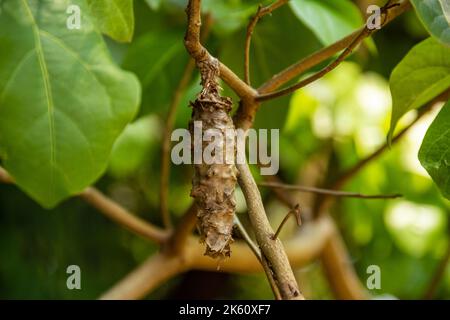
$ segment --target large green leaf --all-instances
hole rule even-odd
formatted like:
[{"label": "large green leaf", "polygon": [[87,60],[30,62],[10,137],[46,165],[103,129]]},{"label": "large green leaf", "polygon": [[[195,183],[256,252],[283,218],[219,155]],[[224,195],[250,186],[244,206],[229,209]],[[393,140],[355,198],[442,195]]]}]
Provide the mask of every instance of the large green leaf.
[{"label": "large green leaf", "polygon": [[390,85],[393,102],[393,106],[391,120],[391,125],[389,133],[389,139],[391,138],[396,125],[399,119],[408,111],[419,107],[426,103],[450,87],[450,48],[442,45],[432,37],[415,46],[411,50],[397,66],[393,71],[390,78]]},{"label": "large green leaf", "polygon": [[134,75],[122,71],[114,65],[101,38],[87,16],[83,16],[81,30],[70,30],[66,28],[66,9],[70,3],[79,4],[83,12],[87,8],[84,1],[54,0],[39,1],[15,0],[2,1],[0,21],[0,153],[5,167],[14,177],[20,187],[45,207],[52,207],[68,196],[78,193],[98,178],[105,169],[113,143],[124,127],[133,118],[139,104],[140,86]]},{"label": "large green leaf", "polygon": [[442,193],[446,198],[450,199],[450,100],[442,109],[434,121],[429,128],[422,143],[419,153],[419,159],[422,165],[428,172],[440,189]]},{"label": "large green leaf", "polygon": [[329,45],[354,31],[364,23],[357,7],[350,0],[291,0],[289,3],[295,15],[307,26],[311,29],[324,45]]},{"label": "large green leaf", "polygon": [[90,8],[90,13],[93,17],[98,28],[105,34],[117,41],[124,42],[130,42],[132,39],[134,31],[134,23],[133,0],[87,0]]},{"label": "large green leaf", "polygon": [[443,43],[450,46],[450,2],[447,0],[411,0],[412,3],[420,19],[429,33]]},{"label": "large green leaf", "polygon": [[159,31],[157,32],[149,32],[136,39],[131,46],[124,60],[123,67],[135,73],[142,83],[143,90],[142,113],[148,113],[159,112],[166,109],[179,82],[188,59],[188,55],[183,44],[183,32],[177,32]]}]

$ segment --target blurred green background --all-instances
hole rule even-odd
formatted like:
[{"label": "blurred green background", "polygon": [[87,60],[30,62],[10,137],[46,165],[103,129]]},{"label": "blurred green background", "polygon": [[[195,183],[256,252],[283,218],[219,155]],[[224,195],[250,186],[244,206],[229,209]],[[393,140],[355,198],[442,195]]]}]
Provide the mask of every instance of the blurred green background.
[{"label": "blurred green background", "polygon": [[[388,79],[393,68],[413,45],[428,36],[413,12],[408,12],[378,33],[335,71],[312,85],[290,96],[263,105],[257,116],[256,126],[260,128],[281,128],[280,174],[288,182],[295,183],[308,164],[318,158],[331,162],[331,175],[350,166],[385,142],[391,106]],[[93,299],[109,288],[158,248],[115,225],[79,199],[71,199],[52,211],[44,210],[13,186],[0,185],[0,299]],[[363,284],[367,278],[366,267],[379,264],[382,273],[381,290],[371,290],[372,294],[408,299],[421,298],[438,263],[445,253],[448,243],[448,221],[450,203],[443,198],[417,159],[417,152],[427,128],[435,116],[435,111],[413,128],[402,141],[368,166],[345,189],[368,194],[401,193],[405,197],[394,200],[347,199],[338,201],[333,213],[349,247],[353,262]],[[143,86],[143,95],[140,115],[125,131],[115,145],[107,172],[97,185],[105,193],[144,219],[160,224],[159,207],[159,181],[162,129],[167,109],[187,61],[183,43],[185,20],[183,0],[136,0],[135,4],[136,24],[135,38],[131,44],[118,44],[106,38],[113,58],[124,68],[137,74]],[[286,5],[261,21],[255,31],[252,50],[252,81],[254,85],[261,84],[276,72],[325,45],[327,41],[315,33]],[[147,297],[153,299],[180,298],[271,299],[272,294],[263,275],[242,276],[207,272],[189,272],[170,281]],[[204,11],[211,14],[214,22],[206,47],[239,75],[243,76],[243,46],[246,24],[260,1],[230,0],[204,0]],[[177,220],[190,204],[189,192],[192,173],[190,166],[171,166],[170,209]],[[325,299],[332,297],[318,261],[295,272],[301,278],[307,298]],[[186,128],[190,115],[188,104],[199,90],[198,77],[196,73],[178,109],[176,127]],[[80,265],[82,272],[82,290],[69,291],[66,287],[66,267],[72,264]],[[264,189],[263,195],[275,219],[286,210]],[[450,299],[450,267],[437,293],[437,299]],[[246,206],[238,193],[238,207],[243,215]],[[357,8],[365,8],[367,1],[353,1]],[[405,126],[414,114],[410,113],[399,126]]]}]

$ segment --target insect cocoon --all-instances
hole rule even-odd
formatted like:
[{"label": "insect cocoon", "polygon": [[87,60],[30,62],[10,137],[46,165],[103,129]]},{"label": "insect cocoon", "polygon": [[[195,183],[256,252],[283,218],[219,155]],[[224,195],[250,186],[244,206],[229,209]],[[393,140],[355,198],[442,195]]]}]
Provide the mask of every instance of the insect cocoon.
[{"label": "insect cocoon", "polygon": [[[234,126],[229,113],[232,108],[232,102],[230,98],[220,96],[220,87],[218,82],[219,70],[218,60],[199,61],[198,65],[202,79],[202,91],[198,94],[197,98],[191,105],[193,109],[192,117],[189,127],[192,137],[195,124],[201,123],[204,133],[211,129],[221,133],[222,138],[217,146],[221,154],[222,161],[209,164],[204,161],[194,164],[194,174],[192,185],[191,196],[195,199],[198,210],[198,225],[202,241],[207,245],[205,254],[214,258],[230,257],[230,244],[233,240],[232,235],[234,216],[236,203],[234,197],[237,170],[234,164],[234,159],[236,149],[234,143]],[[201,152],[207,148],[209,142],[202,140]],[[232,148],[227,144],[233,140]],[[224,159],[233,159],[231,162]]]}]

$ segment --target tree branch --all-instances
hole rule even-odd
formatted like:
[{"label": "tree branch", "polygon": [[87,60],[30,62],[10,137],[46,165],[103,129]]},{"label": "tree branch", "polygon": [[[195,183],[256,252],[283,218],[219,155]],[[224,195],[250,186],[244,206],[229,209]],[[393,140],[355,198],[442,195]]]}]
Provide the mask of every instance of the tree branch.
[{"label": "tree branch", "polygon": [[247,27],[244,56],[244,74],[245,72],[244,78],[245,82],[249,85],[251,84],[250,77],[250,51],[252,35],[255,28],[259,20],[264,16],[271,13],[275,10],[283,5],[290,0],[277,0],[271,4],[263,8],[260,4],[256,13],[252,18],[249,23]]},{"label": "tree branch", "polygon": [[[169,237],[169,233],[147,222],[127,211],[127,210],[95,188],[89,187],[78,196],[93,207],[97,209],[103,214],[123,227],[140,236],[149,240],[154,241],[160,244],[164,243]],[[6,170],[0,167],[0,182],[12,184],[14,183],[14,179],[9,174]]]},{"label": "tree branch", "polygon": [[97,189],[90,187],[79,195],[83,200],[112,220],[129,230],[145,238],[156,242],[160,244],[164,243],[169,238],[169,233],[154,226],[129,212],[120,205],[106,196]]},{"label": "tree branch", "polygon": [[239,171],[239,182],[247,202],[249,217],[256,235],[256,239],[261,249],[263,256],[267,259],[283,299],[304,299],[299,290],[296,280],[281,242],[279,239],[271,240],[274,233],[267,218],[260,194],[249,168],[247,164],[238,164],[237,167]]},{"label": "tree branch", "polygon": [[304,87],[321,78],[333,70],[343,61],[347,58],[361,41],[371,34],[372,31],[365,26],[362,30],[342,53],[338,56],[339,57],[327,66],[318,72],[291,86],[281,90],[269,93],[263,94],[259,94],[256,98],[257,101],[261,102],[269,100],[289,94],[299,89]]},{"label": "tree branch", "polygon": [[175,121],[176,115],[176,111],[185,90],[188,85],[195,67],[195,63],[193,59],[189,59],[189,61],[185,68],[181,79],[175,91],[167,116],[166,123],[163,134],[163,141],[161,161],[160,197],[160,207],[163,224],[167,228],[172,228],[172,224],[169,211],[168,204],[170,170],[170,156],[171,136]]},{"label": "tree branch", "polygon": [[[190,236],[185,244],[182,254],[174,256],[163,252],[149,258],[116,285],[101,296],[101,299],[137,299],[145,297],[150,292],[170,278],[189,270],[217,271],[230,273],[245,274],[264,272],[261,264],[244,241],[236,241],[233,245],[233,253],[231,257],[219,262],[204,255],[204,248],[201,244],[198,237]],[[289,256],[290,263],[296,268],[303,267],[318,257],[326,244],[336,231],[334,224],[327,216],[304,225],[301,233],[285,242],[286,250]]]},{"label": "tree branch", "polygon": [[126,300],[139,299],[145,297],[150,291],[176,275],[187,270],[187,264],[182,257],[175,255],[167,255],[163,253],[157,253],[149,258],[140,266],[129,274],[123,279],[99,298],[102,300]]},{"label": "tree branch", "polygon": [[[335,226],[335,231],[325,245],[324,249],[321,253],[321,259],[330,287],[337,299],[354,299],[359,300],[366,299],[368,296],[366,291],[363,286],[362,286],[356,273],[350,262],[348,251],[340,234]],[[295,202],[290,193],[284,192],[280,192],[280,189],[272,188],[273,191],[277,198],[289,208],[295,208]],[[281,179],[277,176],[267,176],[272,183],[282,183]],[[322,216],[315,219],[329,219],[330,223],[334,224],[329,214],[323,214]]]},{"label": "tree branch", "polygon": [[[162,219],[166,228],[172,228],[168,204],[170,169],[170,156],[171,136],[176,117],[176,112],[182,98],[184,92],[189,84],[192,74],[195,69],[195,60],[190,58],[186,66],[180,81],[175,91],[167,116],[166,123],[163,134],[163,144],[161,162],[160,198],[160,203]],[[212,21],[211,15],[207,15],[205,27],[201,36],[202,40],[206,40],[209,34]]]},{"label": "tree branch", "polygon": [[266,259],[262,256],[260,251],[256,245],[252,240],[248,234],[244,227],[240,221],[237,215],[235,215],[235,225],[242,237],[245,242],[263,267],[264,271],[269,282],[271,288],[276,300],[282,300],[282,298],[276,283],[273,276],[272,272]]},{"label": "tree branch", "polygon": [[194,201],[185,214],[184,214],[172,235],[168,241],[167,246],[165,250],[173,254],[180,254],[183,250],[188,239],[192,231],[195,227],[197,220],[197,207]]},{"label": "tree branch", "polygon": [[[188,24],[185,39],[185,46],[191,56],[197,63],[201,61],[206,61],[215,59],[201,44],[200,39],[201,17],[201,0],[189,0],[189,2],[186,11],[188,19]],[[243,81],[225,65],[219,62],[220,76],[241,99],[252,100],[256,95],[256,90],[255,90]]]},{"label": "tree branch", "polygon": [[450,260],[450,241],[449,239],[446,252],[444,256],[439,263],[435,271],[427,288],[423,297],[424,300],[430,300],[434,297],[437,290],[442,279],[445,275],[445,272],[448,264]]},{"label": "tree branch", "polygon": [[359,193],[341,191],[328,189],[324,189],[320,188],[286,184],[273,182],[263,182],[258,184],[261,186],[268,187],[277,189],[292,190],[321,194],[337,197],[361,198],[364,199],[392,199],[401,197],[403,196],[399,194],[377,195],[367,195]]},{"label": "tree branch", "polygon": [[272,238],[273,239],[277,239],[281,231],[285,224],[288,220],[290,216],[294,216],[296,219],[297,225],[300,227],[302,223],[300,209],[299,205],[297,205],[287,213],[277,229],[275,233]]},{"label": "tree branch", "polygon": [[245,242],[260,262],[261,263],[262,263],[262,259],[260,250],[259,249],[253,241],[245,229],[236,213],[235,218],[235,226],[238,230],[241,236]]},{"label": "tree branch", "polygon": [[[273,233],[266,216],[259,191],[247,165],[236,165],[240,173],[240,183],[247,201],[250,218],[255,231],[257,241],[261,249],[263,258],[267,259],[281,294],[284,299],[292,299],[303,298],[299,291],[295,278],[286,255],[279,240],[271,240],[270,237]],[[201,0],[190,0],[187,7],[188,24],[185,39],[185,44],[186,48],[190,54],[196,61],[199,66],[207,60],[213,65],[215,61],[210,61],[214,59],[200,43],[199,35],[201,24]],[[240,80],[243,84],[234,89],[243,101],[254,101],[255,92],[252,88]],[[223,78],[226,67],[220,64],[220,73]],[[242,94],[243,89],[246,93]]]},{"label": "tree branch", "polygon": [[[367,27],[365,26],[346,37],[329,46],[322,49],[303,59],[292,65],[275,75],[268,81],[258,88],[258,92],[262,95],[272,92],[278,88],[292,80],[308,70],[332,57],[339,52],[350,46],[350,45],[356,38]],[[385,21],[384,26],[412,7],[408,0],[399,0],[399,5],[389,10]]]},{"label": "tree branch", "polygon": [[368,299],[369,295],[358,278],[349,257],[347,249],[341,235],[336,232],[328,242],[321,254],[322,264],[331,289],[336,297],[341,300],[363,300]]}]

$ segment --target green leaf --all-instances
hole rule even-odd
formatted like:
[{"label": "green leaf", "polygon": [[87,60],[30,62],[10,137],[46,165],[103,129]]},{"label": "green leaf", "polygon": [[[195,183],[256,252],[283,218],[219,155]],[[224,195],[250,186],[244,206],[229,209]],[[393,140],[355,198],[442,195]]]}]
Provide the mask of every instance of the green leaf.
[{"label": "green leaf", "polygon": [[419,159],[423,167],[425,168],[446,198],[450,200],[450,101],[447,102],[429,128],[422,143],[419,153]]},{"label": "green leaf", "polygon": [[147,33],[137,39],[132,44],[125,58],[123,65],[124,68],[135,73],[142,83],[143,91],[142,112],[145,114],[159,112],[166,109],[172,99],[174,91],[179,83],[188,60],[188,55],[183,44],[183,31],[178,32],[160,31]]},{"label": "green leaf", "polygon": [[350,0],[291,0],[289,3],[295,15],[309,28],[313,31],[313,32],[324,45],[329,45],[341,39],[354,31],[363,24],[363,20],[357,7]]},{"label": "green leaf", "polygon": [[412,3],[417,13],[419,18],[429,33],[437,39],[442,43],[450,46],[450,2],[447,0],[411,0]]},{"label": "green leaf", "polygon": [[408,111],[419,107],[425,104],[444,91],[450,86],[450,48],[442,45],[433,38],[430,38],[423,41],[414,47],[410,51],[396,67],[393,71],[390,78],[390,85],[393,105],[389,135],[390,140],[398,120]]},{"label": "green leaf", "polygon": [[163,0],[146,0],[146,3],[149,5],[151,9],[156,10],[160,8],[162,1]]},{"label": "green leaf", "polygon": [[94,18],[97,26],[101,32],[120,42],[131,42],[134,32],[134,23],[133,0],[87,0],[91,14]]},{"label": "green leaf", "polygon": [[139,119],[127,126],[123,132],[118,138],[115,143],[110,158],[108,170],[110,174],[116,178],[121,178],[132,175],[138,171],[138,169],[143,167],[148,159],[150,153],[158,154],[159,150],[155,149],[160,147],[157,143],[160,138],[161,127],[156,116],[146,116]]},{"label": "green leaf", "polygon": [[66,10],[69,4],[78,4],[82,10],[87,9],[85,1],[45,1],[7,0],[2,2],[0,21],[0,134],[0,148],[4,166],[14,177],[18,185],[33,198],[46,207],[54,206],[64,199],[80,192],[99,177],[105,170],[113,143],[127,123],[133,118],[139,105],[140,87],[135,76],[119,69],[113,64],[102,38],[97,32],[87,16],[83,16],[81,30],[69,30],[66,26]]}]

